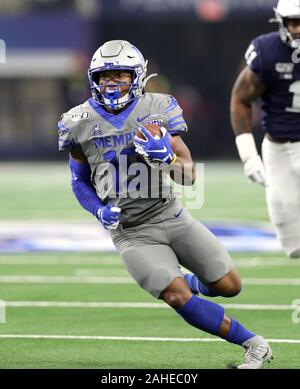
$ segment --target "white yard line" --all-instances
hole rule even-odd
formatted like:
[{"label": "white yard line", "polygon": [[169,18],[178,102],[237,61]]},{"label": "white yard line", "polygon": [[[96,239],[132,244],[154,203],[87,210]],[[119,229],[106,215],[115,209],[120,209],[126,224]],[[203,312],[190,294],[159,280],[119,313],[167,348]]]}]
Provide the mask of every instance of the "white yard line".
[{"label": "white yard line", "polygon": [[9,256],[4,258],[0,257],[0,265],[20,265],[24,266],[28,265],[32,266],[33,265],[45,265],[49,266],[54,265],[75,265],[79,266],[86,265],[96,265],[103,266],[101,265],[114,266],[121,266],[122,264],[121,259],[117,257],[114,259],[104,258],[106,259],[97,258],[93,259],[89,258],[90,259],[84,259],[84,253],[82,259],[77,260],[75,259],[71,259],[47,258],[43,260],[42,258],[31,258],[25,257],[24,259],[20,258],[9,258]]},{"label": "white yard line", "polygon": [[[0,338],[13,339],[37,339],[60,340],[102,340],[137,341],[143,341],[172,342],[222,342],[225,340],[218,338],[171,338],[149,337],[109,336],[91,336],[61,335],[34,335],[28,334],[24,335],[16,334],[0,334]],[[271,343],[283,343],[300,344],[300,339],[265,339]]]},{"label": "white yard line", "polygon": [[[37,258],[33,259],[25,258],[27,259],[17,259],[1,258],[0,256],[0,265],[19,266],[32,266],[36,265],[41,266],[55,266],[59,265],[78,266],[84,266],[91,265],[98,266],[97,271],[102,271],[103,266],[107,267],[107,271],[112,268],[117,268],[121,269],[125,267],[124,266],[120,259],[90,259],[84,260],[84,258],[81,260],[63,259],[65,260],[57,259],[48,259],[42,260]],[[296,261],[285,259],[273,259],[271,260],[262,258],[260,259],[233,259],[238,268],[264,268],[283,267],[287,268],[296,267],[300,267],[300,261],[294,260]],[[88,271],[94,272],[94,269],[85,269],[77,269],[88,274]]]},{"label": "white yard line", "polygon": [[[95,258],[89,258],[85,259],[83,253],[82,259],[62,258],[34,258],[30,257],[18,258],[12,258],[8,255],[4,257],[0,257],[0,265],[9,265],[15,266],[23,265],[21,266],[44,265],[48,266],[57,265],[71,265],[84,266],[88,265],[109,266],[123,268],[124,265],[119,257]],[[267,267],[300,267],[300,261],[296,260],[284,259],[282,257],[263,258],[257,257],[241,259],[233,259],[238,268]]]},{"label": "white yard line", "polygon": [[[28,283],[32,284],[37,283],[64,284],[131,284],[136,282],[130,277],[128,276],[109,276],[105,277],[97,276],[41,276],[37,275],[33,276],[29,275],[2,275],[0,278],[0,283]],[[243,284],[246,285],[291,286],[300,286],[300,278],[243,278]]]},{"label": "white yard line", "polygon": [[74,276],[86,277],[87,276],[101,276],[99,277],[108,276],[114,277],[117,276],[122,276],[128,277],[128,273],[125,268],[126,267],[120,265],[118,268],[77,268],[71,271]]},{"label": "white yard line", "polygon": [[262,258],[257,259],[253,258],[254,259],[247,259],[243,260],[239,259],[234,261],[238,268],[254,268],[259,267],[266,268],[271,267],[269,268],[278,267],[283,267],[287,268],[292,267],[300,267],[300,261],[294,260],[282,259],[282,258],[277,260],[275,259],[270,260]]},{"label": "white yard line", "polygon": [[273,286],[296,286],[300,285],[300,278],[242,278],[242,281],[243,285],[261,285],[268,286],[266,285]]},{"label": "white yard line", "polygon": [[[134,308],[157,309],[162,309],[169,308],[167,304],[162,303],[130,302],[76,302],[54,301],[6,301],[5,303],[7,307],[23,307],[42,308],[46,307],[61,308]],[[249,310],[273,310],[284,311],[295,310],[297,307],[293,305],[289,305],[255,304],[221,304],[226,309]]]},{"label": "white yard line", "polygon": [[[242,207],[235,207],[231,209],[227,207],[208,207],[204,206],[203,205],[202,210],[203,213],[207,212],[210,214],[217,212],[220,214],[224,213],[227,214],[232,214],[233,212],[237,212],[239,213],[244,212],[244,214],[249,210],[249,214],[250,216],[254,214],[256,214],[260,215],[263,213],[267,213],[267,209],[265,206],[257,207],[251,207],[251,211],[248,206]],[[224,220],[227,221],[227,220],[228,219]]]},{"label": "white yard line", "polygon": [[133,279],[127,276],[121,277],[108,277],[86,276],[81,277],[79,276],[23,276],[17,275],[15,276],[0,276],[0,283],[28,283],[32,284],[37,283],[63,284],[131,284],[136,282]]}]

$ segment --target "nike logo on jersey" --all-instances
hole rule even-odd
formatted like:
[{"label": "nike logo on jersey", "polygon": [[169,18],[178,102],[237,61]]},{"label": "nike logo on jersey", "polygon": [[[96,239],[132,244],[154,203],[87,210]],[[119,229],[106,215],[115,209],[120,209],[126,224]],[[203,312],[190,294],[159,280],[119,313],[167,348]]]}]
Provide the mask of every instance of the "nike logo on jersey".
[{"label": "nike logo on jersey", "polygon": [[163,153],[167,151],[167,147],[165,145],[162,149],[158,150],[152,150],[152,149],[148,151],[151,151],[152,154],[152,152]]},{"label": "nike logo on jersey", "polygon": [[175,218],[178,218],[182,212],[183,211],[183,207],[177,214],[174,214]]},{"label": "nike logo on jersey", "polygon": [[141,118],[138,117],[137,120],[137,122],[141,122],[145,120],[146,118],[150,116],[150,114],[147,114],[147,115]]}]

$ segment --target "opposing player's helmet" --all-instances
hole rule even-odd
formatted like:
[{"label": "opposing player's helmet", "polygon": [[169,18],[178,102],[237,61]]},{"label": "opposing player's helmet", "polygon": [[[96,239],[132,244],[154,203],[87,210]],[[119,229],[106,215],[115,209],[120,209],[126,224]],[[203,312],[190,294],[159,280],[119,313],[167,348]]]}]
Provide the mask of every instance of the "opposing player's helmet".
[{"label": "opposing player's helmet", "polygon": [[288,30],[285,24],[285,19],[293,19],[300,18],[300,0],[279,0],[276,8],[274,8],[275,15],[275,19],[270,20],[279,23],[279,30],[282,41],[287,44],[291,47],[296,49],[300,47],[300,39],[294,39],[291,34]]},{"label": "opposing player's helmet", "polygon": [[[142,96],[146,83],[153,75],[146,77],[147,67],[147,62],[139,50],[127,41],[121,40],[113,40],[105,43],[99,48],[97,49],[92,58],[88,74],[93,98],[100,104],[114,110],[118,110],[122,108],[131,101]],[[132,81],[129,85],[129,92],[123,97],[118,89],[102,93],[101,89],[99,86],[99,79],[101,72],[111,70],[126,70],[132,72]],[[122,86],[125,84],[116,84],[112,86]]]}]

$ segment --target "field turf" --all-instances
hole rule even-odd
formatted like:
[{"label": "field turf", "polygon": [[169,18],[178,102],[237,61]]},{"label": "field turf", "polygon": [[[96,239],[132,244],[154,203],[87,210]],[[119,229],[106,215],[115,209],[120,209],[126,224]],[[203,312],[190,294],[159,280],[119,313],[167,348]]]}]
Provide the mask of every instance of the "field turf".
[{"label": "field turf", "polygon": [[[177,368],[225,368],[242,360],[243,351],[240,347],[221,341],[186,324],[179,316],[160,301],[154,299],[132,282],[118,255],[113,253],[0,253],[0,299],[6,301],[6,324],[0,324],[0,368]],[[300,261],[287,259],[283,253],[255,253],[232,253],[245,284],[240,295],[232,299],[218,298],[213,300],[225,305],[227,312],[253,331],[269,339],[274,353],[274,361],[265,368],[300,368],[300,325],[292,322],[293,309],[289,308],[294,300],[299,299]],[[90,220],[91,216],[79,207],[71,192],[67,166],[63,164],[4,164],[0,164],[0,221],[35,220],[72,220],[77,221]],[[244,179],[240,165],[232,163],[208,163],[205,172],[205,203],[202,209],[193,211],[194,216],[205,221],[268,221],[263,188],[250,184]],[[101,282],[92,282],[92,277],[101,277]],[[39,277],[30,280],[29,276]],[[19,276],[15,280],[10,276]]]}]

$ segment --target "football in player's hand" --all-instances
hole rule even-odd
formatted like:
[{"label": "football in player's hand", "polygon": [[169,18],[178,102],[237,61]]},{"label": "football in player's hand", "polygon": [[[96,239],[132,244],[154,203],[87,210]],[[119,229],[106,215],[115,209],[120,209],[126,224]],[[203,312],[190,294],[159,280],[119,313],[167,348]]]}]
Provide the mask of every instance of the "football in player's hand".
[{"label": "football in player's hand", "polygon": [[[145,124],[144,126],[150,133],[155,139],[160,139],[162,136],[163,135],[161,131],[161,127],[159,125],[155,124]],[[142,132],[138,130],[137,129],[137,134],[136,132],[137,137],[141,139],[146,140],[146,139]]]}]

